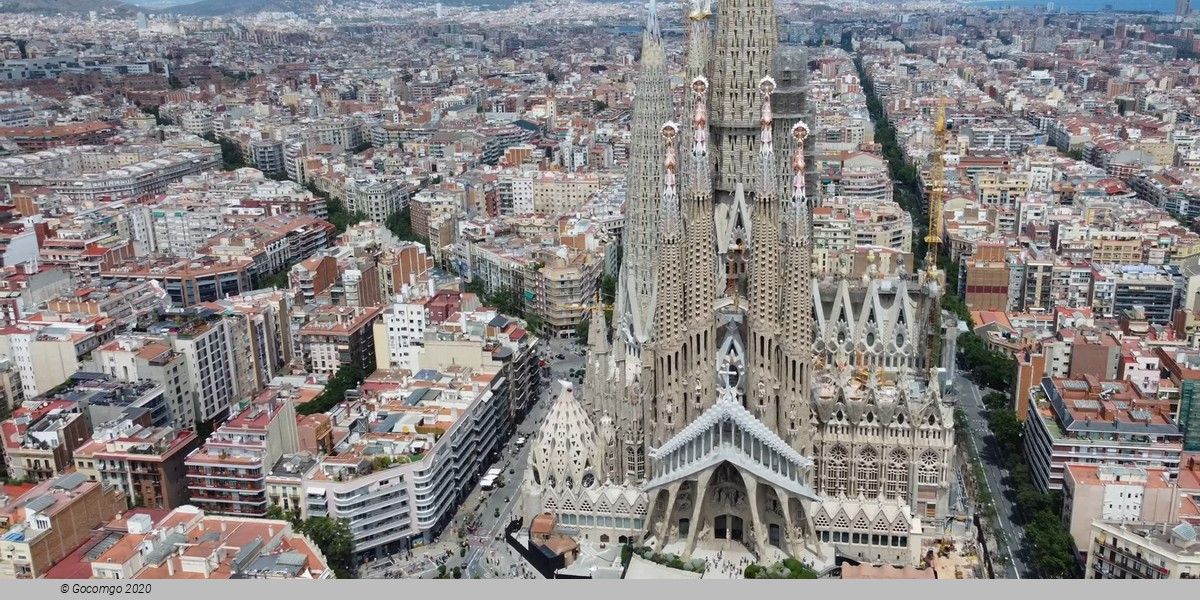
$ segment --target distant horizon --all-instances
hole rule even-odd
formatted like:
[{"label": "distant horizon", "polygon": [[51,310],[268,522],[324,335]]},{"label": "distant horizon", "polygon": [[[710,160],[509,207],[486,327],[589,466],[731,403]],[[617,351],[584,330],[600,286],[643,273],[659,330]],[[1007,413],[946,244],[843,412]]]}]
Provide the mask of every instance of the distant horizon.
[{"label": "distant horizon", "polygon": [[1070,13],[1095,12],[1104,12],[1108,10],[1115,12],[1132,12],[1170,14],[1174,13],[1175,5],[1174,0],[1064,0],[1058,1],[1036,0],[960,0],[965,4],[993,4],[1014,7],[1030,8],[1054,4],[1054,9],[1050,14],[1057,14],[1061,8]]}]

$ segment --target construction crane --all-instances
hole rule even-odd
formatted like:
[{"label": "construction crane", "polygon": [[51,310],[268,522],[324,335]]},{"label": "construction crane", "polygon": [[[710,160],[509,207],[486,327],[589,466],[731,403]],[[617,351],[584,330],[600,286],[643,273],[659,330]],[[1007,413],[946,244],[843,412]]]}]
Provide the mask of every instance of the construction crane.
[{"label": "construction crane", "polygon": [[942,216],[945,190],[944,157],[947,140],[947,132],[952,125],[946,118],[946,98],[943,94],[939,100],[934,129],[934,149],[930,173],[930,192],[928,196],[928,233],[925,240],[927,250],[924,263],[926,288],[930,293],[930,307],[927,350],[929,352],[926,363],[927,368],[934,368],[940,355],[941,345],[941,318],[940,295],[945,292],[945,274],[939,269],[938,264],[943,237]]}]

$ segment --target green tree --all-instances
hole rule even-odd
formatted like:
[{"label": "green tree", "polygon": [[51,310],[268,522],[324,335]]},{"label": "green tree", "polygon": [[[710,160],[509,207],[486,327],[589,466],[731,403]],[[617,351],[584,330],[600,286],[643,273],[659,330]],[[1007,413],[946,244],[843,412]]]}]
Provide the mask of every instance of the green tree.
[{"label": "green tree", "polygon": [[452,575],[454,579],[462,579],[462,570],[460,566],[455,566],[452,571]]},{"label": "green tree", "polygon": [[590,317],[585,317],[576,325],[575,330],[576,338],[579,343],[585,345],[589,343],[590,323]]},{"label": "green tree", "polygon": [[996,392],[992,392],[985,395],[982,400],[985,406],[993,410],[1000,410],[1006,408],[1009,403],[1009,397],[1008,395]]},{"label": "green tree", "polygon": [[989,350],[982,338],[973,333],[969,332],[958,337],[958,347],[961,357],[961,364],[970,372],[973,379],[984,386],[1004,392],[1011,388],[1013,376],[1016,366],[1014,358],[1008,354]]},{"label": "green tree", "polygon": [[594,112],[598,113],[604,111],[609,107],[607,103],[603,101],[599,100],[594,100],[593,105]]},{"label": "green tree", "polygon": [[289,521],[297,531],[303,530],[303,522],[296,511],[286,511],[279,506],[273,504],[268,507],[266,519],[283,520]]},{"label": "green tree", "polygon": [[345,519],[334,519],[327,517],[312,517],[304,522],[303,533],[318,546],[338,579],[353,579],[355,571],[353,553],[354,549],[353,538],[349,525],[349,521]]},{"label": "green tree", "polygon": [[524,313],[524,306],[519,294],[510,288],[504,287],[485,297],[485,303],[495,308],[500,312],[509,315],[522,316]]},{"label": "green tree", "polygon": [[537,332],[541,331],[544,322],[541,316],[527,314],[521,318],[526,322],[527,329],[530,331]]},{"label": "green tree", "polygon": [[355,364],[348,364],[342,366],[333,377],[329,379],[323,391],[311,401],[300,404],[296,407],[296,413],[303,415],[307,415],[325,412],[343,401],[347,390],[357,389],[365,377],[362,366]]},{"label": "green tree", "polygon": [[1077,161],[1082,161],[1084,158],[1082,149],[1071,149],[1066,152],[1067,156]]},{"label": "green tree", "polygon": [[[0,481],[4,482],[8,482],[8,475],[4,444],[0,444]],[[0,422],[7,420],[11,415],[12,407],[5,401],[0,401]]]},{"label": "green tree", "polygon": [[405,207],[399,211],[389,215],[384,225],[400,240],[420,243],[424,245],[427,250],[431,250],[430,241],[428,238],[418,235],[413,231],[411,224],[411,211],[409,207]]},{"label": "green tree", "polygon": [[601,285],[601,302],[604,304],[611,304],[615,303],[617,286],[618,282],[616,277],[609,275],[605,275],[602,280]]},{"label": "green tree", "polygon": [[356,211],[352,213],[346,210],[344,203],[339,198],[327,197],[326,201],[327,217],[327,221],[334,225],[334,235],[340,235],[350,226],[369,219],[366,214]]},{"label": "green tree", "polygon": [[218,138],[213,132],[209,132],[203,135],[203,138],[212,143],[220,145],[223,164],[223,169],[227,171],[234,170],[247,166],[241,151],[237,144],[228,138],[222,137]]},{"label": "green tree", "polygon": [[468,282],[465,287],[466,291],[480,297],[482,299],[486,294],[485,282],[481,279],[476,278]]},{"label": "green tree", "polygon": [[289,264],[278,271],[260,277],[258,287],[261,289],[271,288],[282,289],[287,289],[289,286],[289,273],[293,265]]},{"label": "green tree", "polygon": [[997,442],[1005,453],[1022,454],[1022,444],[1021,439],[1023,427],[1022,423],[1018,420],[1015,412],[1007,410],[993,410],[988,415],[988,425]]}]

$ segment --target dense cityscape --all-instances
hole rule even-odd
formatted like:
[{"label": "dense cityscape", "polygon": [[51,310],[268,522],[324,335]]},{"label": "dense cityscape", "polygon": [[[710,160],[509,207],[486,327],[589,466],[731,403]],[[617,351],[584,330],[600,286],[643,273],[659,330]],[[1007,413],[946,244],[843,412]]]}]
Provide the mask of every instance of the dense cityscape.
[{"label": "dense cityscape", "polygon": [[5,0],[0,14],[0,579],[1198,579],[1200,568],[1200,12],[1187,0],[1148,3],[738,0],[672,2],[494,1],[413,4],[404,0]]}]

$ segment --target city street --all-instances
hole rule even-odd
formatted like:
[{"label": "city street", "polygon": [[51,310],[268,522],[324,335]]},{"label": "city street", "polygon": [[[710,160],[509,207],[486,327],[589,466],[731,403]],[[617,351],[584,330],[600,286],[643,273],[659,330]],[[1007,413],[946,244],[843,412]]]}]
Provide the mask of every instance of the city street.
[{"label": "city street", "polygon": [[1006,540],[998,543],[1001,556],[995,558],[1016,568],[1005,568],[1006,577],[1020,578],[1027,575],[1029,571],[1024,555],[1024,530],[1014,523],[1016,507],[1007,494],[1007,488],[1004,483],[1005,471],[1001,466],[1000,453],[988,428],[987,421],[987,410],[982,401],[983,392],[972,381],[957,375],[954,383],[959,406],[966,414],[970,436],[970,443],[975,454],[980,456],[985,477],[983,484],[992,498],[996,509],[998,524]]},{"label": "city street", "polygon": [[[449,573],[456,565],[462,568],[464,577],[479,578],[520,578],[524,576],[541,577],[533,569],[524,564],[503,538],[505,526],[515,517],[514,512],[520,504],[520,494],[526,463],[535,444],[537,432],[554,400],[560,392],[560,380],[571,380],[578,394],[581,387],[578,381],[569,377],[570,371],[582,369],[587,359],[576,352],[584,347],[570,340],[543,341],[543,356],[550,366],[549,379],[544,385],[538,400],[503,451],[501,461],[489,468],[501,468],[504,485],[488,492],[477,486],[461,504],[451,523],[434,543],[414,548],[411,559],[399,554],[388,561],[377,561],[368,568],[367,577],[392,577],[435,578],[438,574],[438,559],[443,560]],[[460,539],[458,531],[474,518],[476,525],[475,531]],[[517,448],[517,438],[528,436],[527,443],[521,448]],[[469,543],[465,557],[460,555],[462,541]],[[555,357],[560,353],[565,356],[561,361]]]}]

